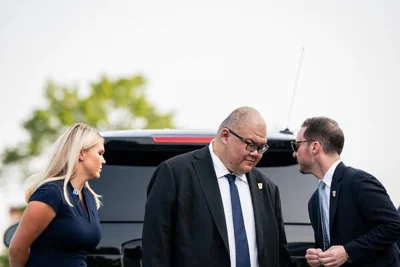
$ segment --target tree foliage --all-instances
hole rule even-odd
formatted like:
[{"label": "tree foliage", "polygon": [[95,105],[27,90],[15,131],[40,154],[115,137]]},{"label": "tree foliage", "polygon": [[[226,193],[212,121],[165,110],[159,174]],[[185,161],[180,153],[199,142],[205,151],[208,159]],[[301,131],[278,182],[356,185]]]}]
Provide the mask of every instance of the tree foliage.
[{"label": "tree foliage", "polygon": [[34,110],[28,119],[23,122],[23,127],[27,132],[29,137],[28,141],[19,143],[16,147],[7,147],[3,152],[3,162],[4,166],[8,164],[17,163],[41,154],[44,148],[55,140],[67,127],[76,122],[81,122],[89,124],[101,130],[125,129],[144,128],[148,129],[157,128],[174,128],[173,121],[173,113],[160,113],[153,104],[149,102],[148,98],[145,93],[145,81],[143,77],[137,75],[130,77],[111,79],[104,76],[99,79],[99,81],[92,83],[86,96],[82,96],[82,91],[75,87],[59,86],[52,82],[48,82],[45,88],[45,96],[46,104],[44,108],[38,108]]},{"label": "tree foliage", "polygon": [[9,262],[8,257],[7,253],[8,254],[7,250],[2,253],[5,255],[0,255],[0,267],[9,267]]}]

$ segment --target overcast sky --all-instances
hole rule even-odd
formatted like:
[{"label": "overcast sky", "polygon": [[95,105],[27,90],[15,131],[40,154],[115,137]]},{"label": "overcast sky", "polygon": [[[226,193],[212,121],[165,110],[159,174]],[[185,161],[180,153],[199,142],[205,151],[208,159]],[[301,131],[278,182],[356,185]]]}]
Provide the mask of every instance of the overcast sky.
[{"label": "overcast sky", "polygon": [[14,1],[0,0],[0,78],[1,88],[0,107],[1,115],[0,148],[24,139],[20,124],[34,109],[43,105],[43,90],[46,80],[50,79],[57,83],[85,88],[103,74],[115,77],[143,74],[148,81],[147,92],[150,99],[162,111],[174,110],[177,114],[175,123],[182,128],[215,128],[230,111],[239,106],[248,105],[255,107],[263,114],[271,130],[280,130],[286,127],[295,78],[301,50],[305,48],[302,66],[289,125],[295,131],[306,117],[325,115],[337,120],[345,132],[346,140],[343,157],[346,164],[366,170],[377,176],[387,188],[396,205],[400,204],[399,165],[400,142],[397,137],[399,130],[398,117],[394,114],[400,114],[399,102],[395,93],[399,88],[400,76],[400,4],[399,0],[277,1],[189,0],[151,1],[80,1],[28,0]]}]

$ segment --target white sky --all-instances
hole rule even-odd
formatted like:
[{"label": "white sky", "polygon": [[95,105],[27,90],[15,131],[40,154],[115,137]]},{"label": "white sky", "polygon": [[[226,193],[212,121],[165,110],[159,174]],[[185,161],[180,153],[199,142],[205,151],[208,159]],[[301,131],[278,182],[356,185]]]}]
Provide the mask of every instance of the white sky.
[{"label": "white sky", "polygon": [[290,123],[291,130],[297,129],[304,119],[311,116],[325,115],[337,120],[347,136],[342,159],[348,165],[365,169],[382,181],[396,205],[400,204],[399,161],[400,142],[394,134],[399,132],[399,124],[395,114],[399,114],[400,108],[395,92],[400,86],[400,2],[396,0],[280,1],[186,0],[154,1],[78,1],[28,0],[14,1],[0,0],[0,111],[1,117],[0,148],[26,138],[21,129],[21,123],[33,110],[44,103],[43,90],[46,80],[51,79],[59,84],[75,85],[84,88],[104,74],[115,77],[142,73],[148,80],[148,96],[162,110],[176,110],[176,125],[185,128],[216,128],[224,117],[237,106],[248,105],[255,107],[263,114],[271,130],[280,130],[286,127],[295,76],[301,49],[306,47]]}]

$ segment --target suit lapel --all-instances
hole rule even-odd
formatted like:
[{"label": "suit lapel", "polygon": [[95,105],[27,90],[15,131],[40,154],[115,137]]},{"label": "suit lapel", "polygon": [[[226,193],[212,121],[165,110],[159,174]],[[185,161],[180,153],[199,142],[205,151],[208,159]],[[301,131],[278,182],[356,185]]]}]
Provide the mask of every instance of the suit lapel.
[{"label": "suit lapel", "polygon": [[[259,255],[261,255],[261,248],[263,248],[264,232],[264,227],[268,228],[268,225],[263,225],[263,221],[267,220],[268,221],[273,218],[272,214],[267,214],[274,209],[268,207],[264,208],[266,202],[264,199],[264,195],[263,193],[267,185],[261,179],[257,179],[257,175],[253,172],[251,172],[246,175],[248,181],[252,199],[252,203],[254,212],[255,223],[257,246]],[[270,201],[267,201],[268,205],[271,205]]]},{"label": "suit lapel", "polygon": [[229,247],[227,231],[225,217],[222,200],[217,179],[208,146],[196,152],[194,156],[193,165],[204,194],[207,203],[216,226],[220,234],[223,241],[229,254]]},{"label": "suit lapel", "polygon": [[331,188],[330,197],[329,219],[330,232],[332,233],[333,224],[335,217],[338,204],[340,189],[340,181],[346,168],[346,167],[342,162],[340,163],[339,163],[335,170],[334,174],[332,178]]}]

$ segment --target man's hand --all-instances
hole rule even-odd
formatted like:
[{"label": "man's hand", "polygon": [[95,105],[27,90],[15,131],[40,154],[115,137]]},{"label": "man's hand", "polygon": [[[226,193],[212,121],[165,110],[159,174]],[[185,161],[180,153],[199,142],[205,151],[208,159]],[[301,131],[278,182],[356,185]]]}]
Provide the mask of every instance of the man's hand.
[{"label": "man's hand", "polygon": [[347,254],[343,246],[331,246],[327,251],[323,252],[322,251],[318,253],[318,257],[320,262],[323,266],[330,267],[336,267],[340,266],[346,262],[347,258]]},{"label": "man's hand", "polygon": [[311,249],[307,249],[305,257],[307,259],[307,263],[312,267],[317,267],[321,266],[320,259],[319,261],[318,254],[323,252],[322,251],[322,250],[318,248],[319,249],[309,248]]}]

